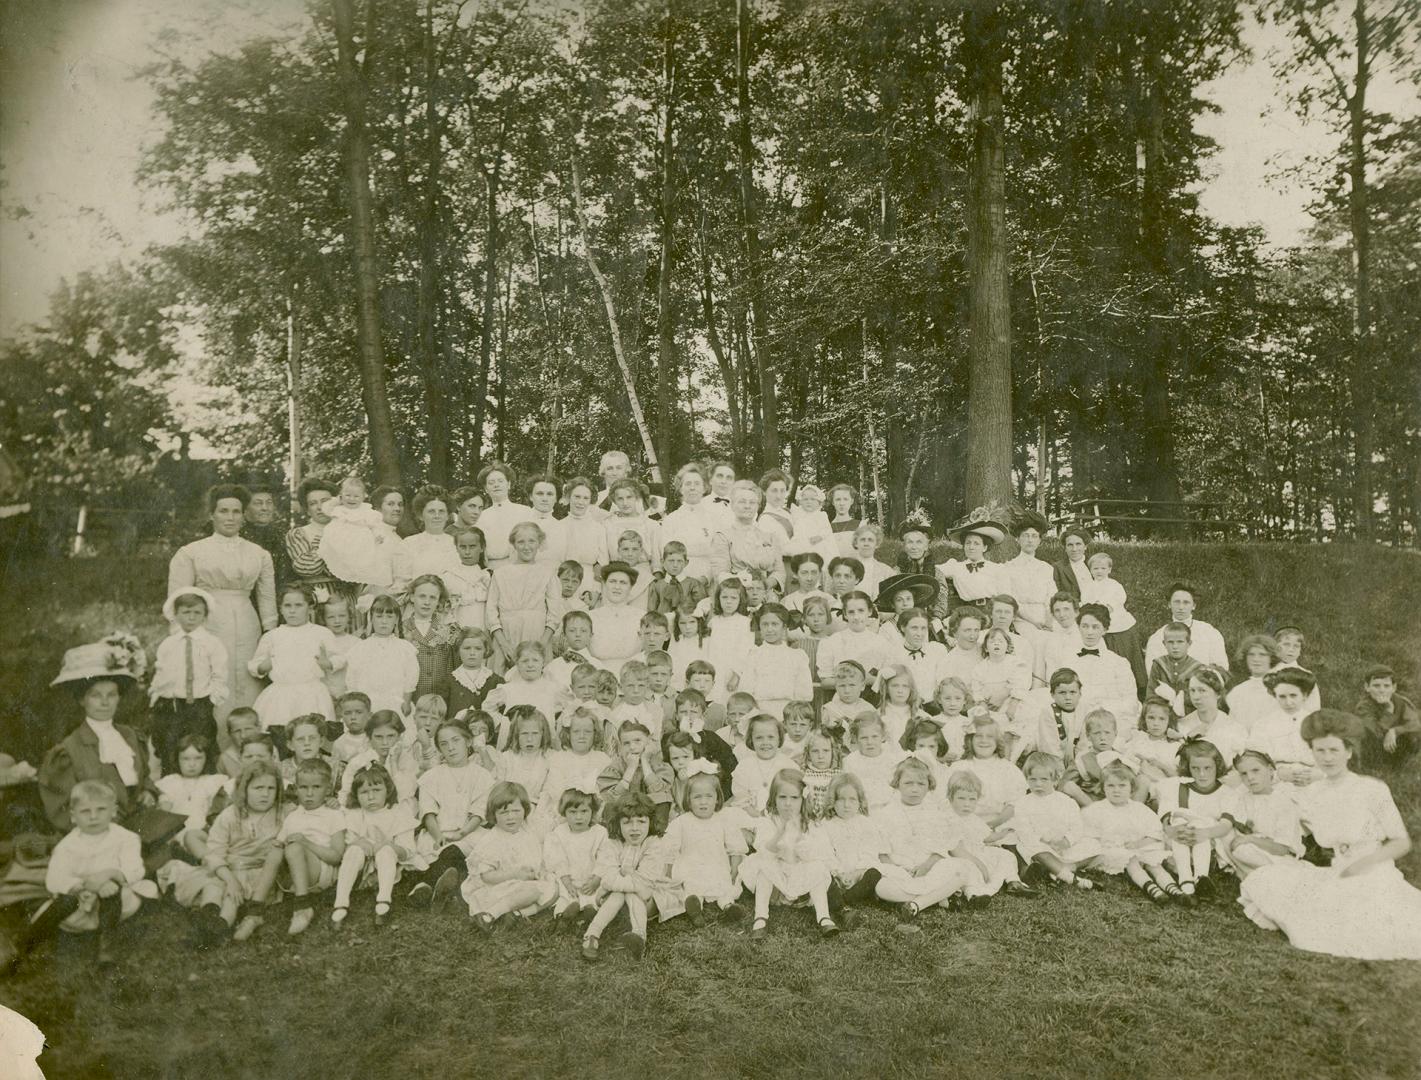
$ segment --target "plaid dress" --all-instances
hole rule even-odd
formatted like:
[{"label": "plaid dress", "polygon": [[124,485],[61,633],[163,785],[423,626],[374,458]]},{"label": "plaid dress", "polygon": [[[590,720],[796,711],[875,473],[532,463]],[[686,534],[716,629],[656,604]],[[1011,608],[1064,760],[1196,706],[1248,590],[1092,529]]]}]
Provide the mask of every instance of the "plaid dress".
[{"label": "plaid dress", "polygon": [[427,694],[437,694],[448,703],[450,696],[450,678],[457,661],[455,644],[457,628],[436,616],[431,622],[428,633],[421,633],[412,619],[405,620],[403,637],[416,647],[419,666],[419,676],[415,691],[415,699]]}]

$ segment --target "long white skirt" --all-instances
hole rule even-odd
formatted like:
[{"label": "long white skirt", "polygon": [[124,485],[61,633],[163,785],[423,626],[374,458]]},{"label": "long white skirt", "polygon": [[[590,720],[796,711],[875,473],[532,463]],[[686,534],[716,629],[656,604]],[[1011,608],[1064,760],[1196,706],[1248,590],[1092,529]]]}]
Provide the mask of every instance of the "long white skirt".
[{"label": "long white skirt", "polygon": [[1341,877],[1339,867],[1319,867],[1303,862],[1287,862],[1262,867],[1249,874],[1241,886],[1240,902],[1249,918],[1263,928],[1282,930],[1295,948],[1337,956],[1368,960],[1421,959],[1421,892],[1409,884],[1393,864],[1382,865],[1352,877]]}]

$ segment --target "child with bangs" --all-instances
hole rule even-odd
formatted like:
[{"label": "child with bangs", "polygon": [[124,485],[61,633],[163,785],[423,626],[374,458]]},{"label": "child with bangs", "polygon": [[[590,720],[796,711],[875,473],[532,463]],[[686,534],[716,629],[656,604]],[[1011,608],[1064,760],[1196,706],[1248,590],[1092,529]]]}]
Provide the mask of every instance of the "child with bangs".
[{"label": "child with bangs", "polygon": [[835,778],[842,775],[842,748],[837,740],[816,726],[812,728],[806,739],[802,772],[805,788],[805,796],[811,820],[821,820],[833,814],[833,806],[828,794],[829,788]]},{"label": "child with bangs", "polygon": [[1039,895],[1038,891],[1020,880],[1016,856],[999,845],[1010,838],[1008,832],[1001,828],[994,828],[976,811],[984,789],[981,781],[972,772],[956,772],[947,782],[945,790],[950,811],[948,827],[953,839],[952,854],[966,863],[970,868],[963,894],[969,904],[978,905],[1001,890],[1018,898],[1036,899]]},{"label": "child with bangs", "polygon": [[656,915],[663,922],[684,910],[681,887],[671,877],[671,861],[661,840],[662,829],[657,823],[659,808],[642,793],[624,793],[607,806],[606,820],[609,842],[601,847],[596,869],[605,897],[584,933],[581,951],[585,960],[595,961],[599,958],[601,936],[624,907],[632,928],[621,936],[619,944],[634,960],[643,957],[646,948],[649,918]]},{"label": "child with bangs", "polygon": [[367,621],[366,634],[347,651],[346,684],[347,693],[361,693],[368,699],[371,710],[389,710],[404,714],[410,710],[421,673],[417,647],[403,637],[403,615],[399,601],[391,595],[381,593],[372,600]]},{"label": "child with bangs", "polygon": [[562,689],[545,673],[546,653],[542,643],[535,641],[523,641],[512,649],[513,668],[507,674],[506,681],[489,693],[484,702],[484,708],[502,715],[497,746],[500,751],[510,746],[512,716],[516,708],[532,708],[545,717],[556,716],[562,703]]},{"label": "child with bangs", "polygon": [[[858,778],[852,774],[842,773],[835,776],[823,792],[827,811],[816,820],[816,827],[828,841],[831,854],[830,865],[834,880],[845,904],[864,903],[875,896],[877,886],[887,868],[889,847],[869,809],[868,799]],[[853,921],[846,911],[848,922]]]},{"label": "child with bangs", "polygon": [[832,855],[825,837],[810,829],[802,776],[797,769],[790,768],[779,771],[771,780],[754,837],[754,852],[740,864],[740,882],[754,893],[754,918],[749,934],[752,941],[767,937],[770,907],[773,899],[788,904],[805,897],[810,900],[821,937],[838,935],[840,927],[830,914],[829,893],[833,880],[830,868]]},{"label": "child with bangs", "polygon": [[492,932],[497,922],[509,925],[535,914],[552,903],[557,896],[558,886],[544,866],[542,839],[527,826],[533,807],[525,789],[516,782],[503,781],[496,784],[489,795],[484,816],[484,826],[475,837],[467,837],[460,843],[471,862],[470,874],[462,884],[462,894],[478,929],[486,934]]},{"label": "child with bangs", "polygon": [[901,761],[892,775],[891,786],[898,797],[874,816],[887,846],[882,875],[875,889],[880,898],[900,905],[900,928],[905,932],[917,932],[917,917],[922,910],[940,905],[946,907],[950,899],[964,888],[968,879],[968,866],[952,855],[953,840],[940,797],[928,800],[937,783],[929,766],[913,756]]},{"label": "child with bangs", "polygon": [[353,772],[345,817],[346,847],[337,873],[335,898],[331,921],[336,928],[343,927],[348,916],[352,890],[374,879],[376,885],[375,926],[381,927],[387,924],[395,886],[400,879],[402,867],[420,867],[415,845],[416,820],[412,810],[399,802],[393,779],[380,764],[369,764]]},{"label": "child with bangs", "polygon": [[740,863],[748,853],[743,826],[746,822],[742,812],[724,808],[724,795],[719,774],[713,763],[702,758],[692,760],[687,767],[682,807],[684,812],[672,819],[666,830],[664,840],[665,855],[671,860],[671,879],[681,885],[685,910],[691,924],[698,928],[706,923],[706,905],[715,904],[723,916],[742,919],[745,911],[736,903],[741,890],[735,883]]},{"label": "child with bangs", "polygon": [[496,649],[492,635],[482,628],[466,627],[460,633],[455,646],[458,665],[450,674],[448,705],[448,715],[456,715],[466,709],[482,709],[491,692],[503,684],[503,678],[492,669]]},{"label": "child with bangs", "polygon": [[746,729],[746,741],[751,754],[740,758],[733,771],[731,787],[734,804],[752,816],[762,813],[774,778],[786,770],[798,772],[793,760],[782,752],[785,736],[783,724],[768,714],[760,713],[753,716]]},{"label": "child with bangs", "polygon": [[1124,761],[1113,761],[1104,768],[1104,799],[1085,808],[1081,816],[1087,833],[1099,842],[1101,850],[1087,865],[1109,875],[1124,874],[1154,902],[1163,904],[1172,898],[1183,899],[1183,893],[1163,865],[1168,854],[1159,818],[1133,796],[1138,776]]},{"label": "child with bangs", "polygon": [[1226,850],[1232,824],[1226,816],[1232,804],[1233,796],[1221,781],[1228,767],[1215,744],[1201,738],[1185,739],[1178,753],[1180,776],[1158,784],[1158,809],[1173,866],[1181,890],[1192,904],[1195,893],[1212,894],[1214,887],[1210,873],[1215,849]]},{"label": "child with bangs", "polygon": [[843,770],[858,777],[867,793],[870,811],[877,811],[894,801],[893,779],[898,765],[906,756],[900,747],[888,742],[884,724],[878,714],[872,710],[866,710],[856,715],[851,728],[851,743],[854,749],[844,759]]},{"label": "child with bangs", "polygon": [[602,848],[609,840],[607,829],[596,821],[600,806],[595,787],[566,787],[558,799],[559,824],[544,839],[543,860],[547,872],[558,884],[558,894],[554,906],[555,925],[569,927],[580,936],[595,915],[602,882],[596,868]]}]

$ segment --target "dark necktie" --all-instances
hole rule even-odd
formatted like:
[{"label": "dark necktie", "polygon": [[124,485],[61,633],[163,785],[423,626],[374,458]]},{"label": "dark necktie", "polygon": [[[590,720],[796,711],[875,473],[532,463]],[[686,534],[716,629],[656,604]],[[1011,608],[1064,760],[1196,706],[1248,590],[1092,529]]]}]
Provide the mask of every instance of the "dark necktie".
[{"label": "dark necktie", "polygon": [[185,635],[185,702],[191,704],[194,700],[195,677],[193,640],[190,635]]},{"label": "dark necktie", "polygon": [[925,654],[923,649],[908,649],[908,655],[910,659],[922,659]]},{"label": "dark necktie", "polygon": [[1070,739],[1065,725],[1063,719],[1063,710],[1058,706],[1053,706],[1053,712],[1059,739],[1064,749],[1070,747]]},{"label": "dark necktie", "polygon": [[1078,656],[1094,656],[1099,657],[1101,654],[1098,648],[1090,649],[1092,648],[1083,648],[1079,651]]},{"label": "dark necktie", "polygon": [[713,502],[719,504],[729,506],[729,498],[718,497],[713,497]]}]

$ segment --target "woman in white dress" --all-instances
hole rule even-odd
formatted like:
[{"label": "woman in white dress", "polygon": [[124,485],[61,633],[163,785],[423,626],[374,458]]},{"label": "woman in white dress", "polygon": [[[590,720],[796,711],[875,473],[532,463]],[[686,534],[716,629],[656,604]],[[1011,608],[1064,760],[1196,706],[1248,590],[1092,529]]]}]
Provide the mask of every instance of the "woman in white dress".
[{"label": "woman in white dress", "polygon": [[382,522],[377,528],[379,557],[386,563],[386,578],[393,582],[395,554],[402,540],[399,529],[404,517],[405,502],[403,493],[397,488],[381,485],[371,493],[371,504],[380,514]]},{"label": "woman in white dress", "polygon": [[1254,633],[1241,642],[1236,653],[1236,660],[1247,675],[1227,692],[1226,703],[1229,714],[1249,731],[1256,720],[1272,712],[1276,706],[1273,696],[1264,682],[1264,677],[1276,666],[1278,659],[1277,645],[1272,637]]},{"label": "woman in white dress", "polygon": [[1282,862],[1256,868],[1242,883],[1240,901],[1249,917],[1263,928],[1282,930],[1295,948],[1366,960],[1403,959],[1421,960],[1421,892],[1405,880],[1395,863],[1412,849],[1409,834],[1385,782],[1355,774],[1349,767],[1359,749],[1363,726],[1355,716],[1325,708],[1307,716],[1300,732],[1310,748],[1323,779],[1297,792],[1303,822],[1318,844],[1332,851],[1331,865],[1322,868],[1306,862]]},{"label": "woman in white dress", "polygon": [[484,531],[488,542],[487,563],[491,570],[512,559],[512,548],[509,538],[512,529],[521,522],[534,520],[535,516],[531,507],[511,501],[511,493],[515,480],[513,470],[500,462],[493,462],[481,469],[475,483],[483,488],[490,502],[479,517],[479,525]]},{"label": "woman in white dress", "polygon": [[1226,681],[1226,674],[1214,666],[1206,665],[1196,671],[1189,680],[1187,694],[1192,710],[1176,724],[1179,734],[1186,738],[1197,736],[1210,742],[1219,750],[1225,762],[1230,764],[1247,746],[1248,733],[1243,726],[1220,709]]},{"label": "woman in white dress", "polygon": [[461,565],[453,536],[446,531],[449,518],[449,497],[442,487],[426,486],[417,492],[412,502],[412,511],[421,524],[422,531],[401,541],[394,554],[392,592],[402,596],[413,580],[427,574],[441,575],[446,572],[455,570]]},{"label": "woman in white dress", "polygon": [[274,569],[271,557],[264,548],[239,536],[249,495],[244,487],[221,483],[208,492],[208,506],[213,530],[210,536],[181,547],[170,560],[168,596],[183,588],[200,587],[212,596],[213,602],[205,627],[221,640],[227,651],[229,697],[214,710],[220,728],[232,708],[251,706],[262,688],[262,682],[251,675],[247,668],[263,633],[277,625]]},{"label": "woman in white dress", "polygon": [[696,461],[682,466],[673,483],[680,499],[679,507],[664,519],[661,526],[661,538],[663,546],[675,539],[685,545],[688,559],[685,575],[709,580],[712,574],[712,543],[714,538],[732,519],[726,508],[707,499],[709,483],[703,466]]}]

